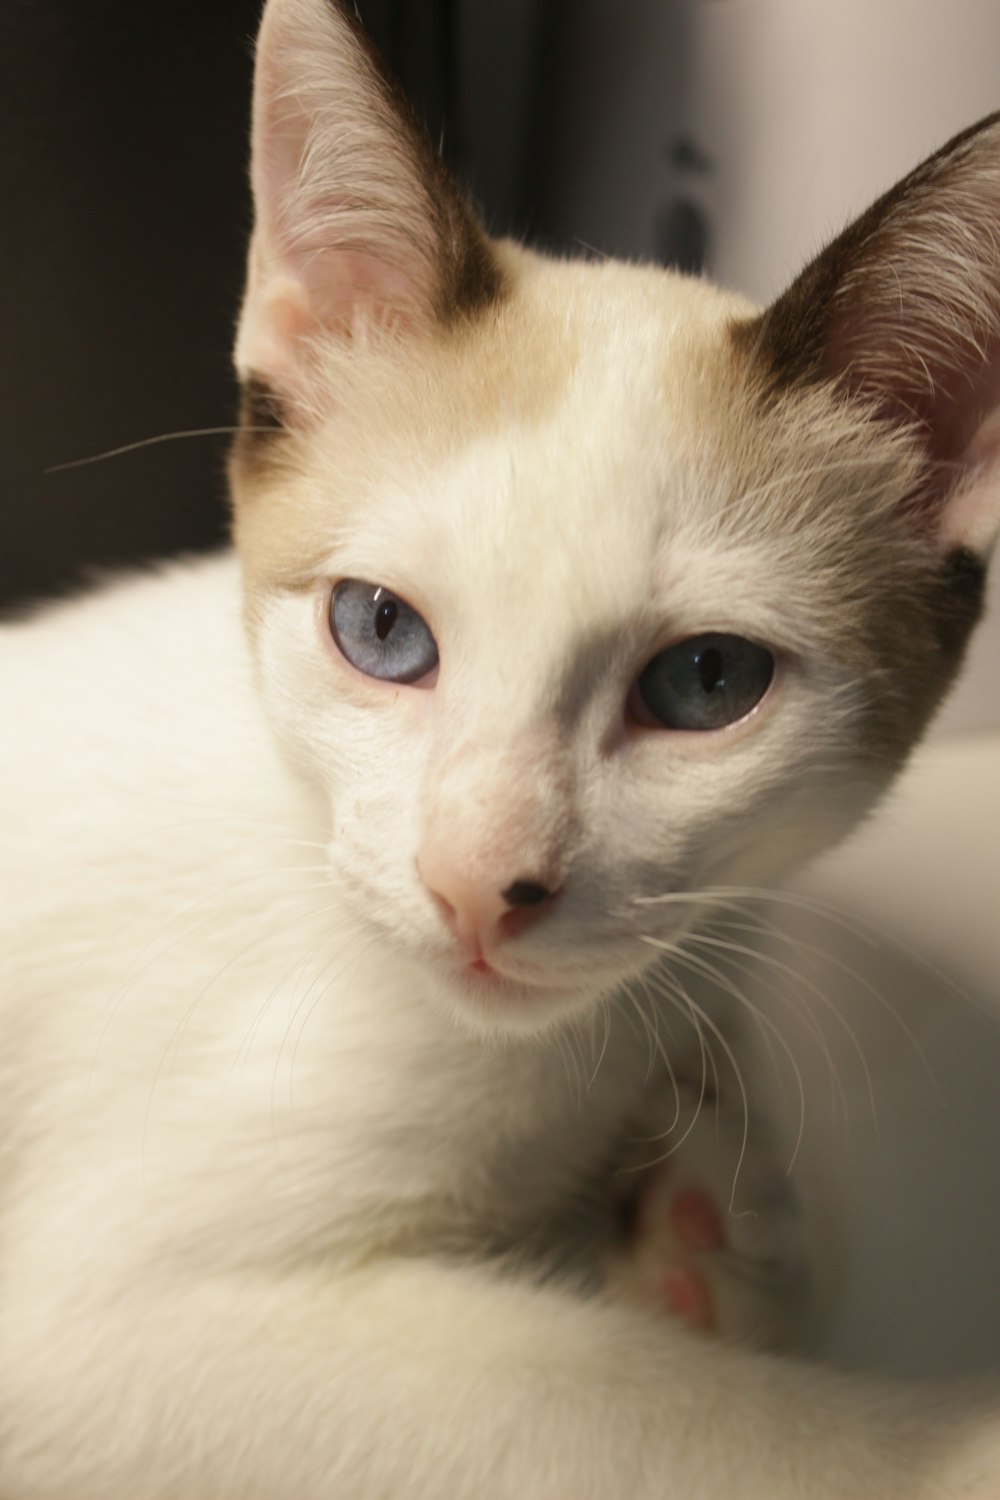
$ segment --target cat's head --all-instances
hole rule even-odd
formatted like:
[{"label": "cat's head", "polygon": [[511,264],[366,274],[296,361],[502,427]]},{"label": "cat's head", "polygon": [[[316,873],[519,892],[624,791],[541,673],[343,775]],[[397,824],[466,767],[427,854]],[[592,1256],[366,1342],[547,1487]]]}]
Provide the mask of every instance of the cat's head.
[{"label": "cat's head", "polygon": [[686,927],[706,891],[771,881],[854,826],[896,773],[954,675],[981,603],[985,559],[1000,522],[991,423],[1000,369],[1000,125],[971,134],[915,173],[825,252],[768,312],[668,271],[609,263],[558,263],[489,237],[374,65],[352,22],[322,0],[270,0],[259,41],[252,158],[257,219],[237,348],[247,421],[231,462],[237,533],[262,693],[287,751],[330,801],[330,862],[346,902],[460,1013],[490,1028],[540,1030],[643,968]]}]

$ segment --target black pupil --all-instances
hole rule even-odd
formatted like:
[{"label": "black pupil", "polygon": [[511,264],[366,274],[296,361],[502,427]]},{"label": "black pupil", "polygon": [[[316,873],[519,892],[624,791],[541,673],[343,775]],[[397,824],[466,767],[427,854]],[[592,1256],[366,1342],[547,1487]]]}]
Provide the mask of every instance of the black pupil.
[{"label": "black pupil", "polygon": [[715,648],[707,648],[697,657],[697,665],[701,684],[706,693],[711,693],[719,686],[723,678],[723,661],[721,652]]},{"label": "black pupil", "polygon": [[392,629],[397,619],[398,609],[396,601],[390,598],[384,600],[378,604],[375,615],[375,630],[378,640],[384,641]]}]

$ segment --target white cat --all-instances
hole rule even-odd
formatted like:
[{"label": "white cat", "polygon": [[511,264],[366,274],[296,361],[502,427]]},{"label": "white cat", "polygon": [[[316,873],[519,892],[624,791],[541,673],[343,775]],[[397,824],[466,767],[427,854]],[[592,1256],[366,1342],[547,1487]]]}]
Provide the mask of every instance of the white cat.
[{"label": "white cat", "polygon": [[[239,565],[229,558],[173,566],[5,629],[0,644],[7,731],[0,747],[4,938],[0,1046],[0,1494],[7,1500],[659,1500],[995,1496],[1000,1490],[1000,1411],[860,1382],[707,1338],[641,1304],[652,1285],[621,1225],[621,1166],[688,1107],[633,1026],[629,995],[665,1020],[681,993],[670,955],[720,887],[772,881],[852,828],[902,765],[959,664],[1000,520],[992,434],[1000,343],[1000,123],[955,141],[849,229],[769,311],[653,268],[553,262],[487,236],[370,61],[352,23],[321,0],[269,0],[259,42],[252,156],[257,219],[236,351],[248,416],[231,464]],[[664,1253],[680,1257],[663,1300],[694,1323],[729,1318],[730,1285],[704,1192]],[[706,1188],[712,1169],[696,1125],[674,1160]],[[775,1312],[773,1284],[753,1306]]]}]

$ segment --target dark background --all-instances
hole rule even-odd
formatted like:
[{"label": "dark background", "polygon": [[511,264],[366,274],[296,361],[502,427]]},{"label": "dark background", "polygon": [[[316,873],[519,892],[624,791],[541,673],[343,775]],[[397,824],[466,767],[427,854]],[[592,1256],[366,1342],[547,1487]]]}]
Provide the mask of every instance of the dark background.
[{"label": "dark background", "polygon": [[[213,545],[225,536],[224,436],[182,438],[54,474],[52,467],[160,434],[229,424],[235,412],[230,353],[251,220],[246,168],[252,53],[260,0],[170,0],[88,0],[87,4],[10,0],[0,9],[0,411],[0,605],[57,592],[122,561]],[[559,6],[540,0],[478,0],[464,25],[453,0],[361,0],[361,17],[458,172],[472,187],[492,230],[546,232],[536,208],[537,138],[544,130],[539,87]]]}]

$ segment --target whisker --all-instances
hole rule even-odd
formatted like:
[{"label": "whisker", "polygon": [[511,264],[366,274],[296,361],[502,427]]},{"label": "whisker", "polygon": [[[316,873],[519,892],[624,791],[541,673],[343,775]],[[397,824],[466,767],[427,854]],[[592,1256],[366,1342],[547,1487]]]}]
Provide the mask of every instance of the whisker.
[{"label": "whisker", "polygon": [[861,942],[877,951],[887,948],[898,953],[936,980],[947,991],[975,1013],[982,1014],[986,1008],[985,1002],[968,991],[951,975],[942,970],[913,945],[896,933],[880,927],[857,913],[826,897],[811,897],[801,893],[765,887],[739,886],[717,886],[695,891],[666,892],[656,896],[632,898],[635,905],[681,905],[690,904],[712,906],[730,897],[771,904],[784,905],[818,917],[846,931]]},{"label": "whisker", "polygon": [[[849,1113],[846,1094],[827,1039],[818,1018],[808,1006],[803,1006],[797,993],[790,994],[774,984],[770,992],[787,1007],[816,1043],[825,1060],[830,1084],[831,1113],[837,1119],[837,1108],[846,1133]],[[728,931],[742,931],[765,940],[785,934],[765,917],[758,922],[736,922],[729,918],[714,919],[696,934],[702,938],[710,937],[715,930]],[[762,978],[750,966],[741,964],[730,956],[729,960],[737,970],[753,980]],[[726,945],[736,951],[735,945]]]},{"label": "whisker", "polygon": [[[610,1007],[609,1002],[606,998],[602,998],[598,1007],[598,1011],[602,1018],[604,1025],[603,1042],[588,1084],[588,1093],[592,1089],[606,1055],[611,1033]],[[591,1034],[592,1040],[594,1035],[592,1025]],[[596,1013],[594,1019],[596,1022]]]},{"label": "whisker", "polygon": [[[656,1058],[655,1039],[652,1024],[642,1007],[637,996],[631,992],[630,998],[642,1025],[647,1047],[647,1062],[643,1085],[648,1085],[653,1073]],[[647,999],[650,993],[646,988]]]},{"label": "whisker", "polygon": [[80,468],[140,450],[171,442],[195,438],[236,434],[240,432],[267,433],[275,429],[265,426],[244,426],[240,424],[228,424],[219,426],[185,429],[158,434],[115,447],[96,454],[48,466],[42,472],[46,476]]},{"label": "whisker", "polygon": [[[643,980],[642,987],[650,1005],[653,1018],[652,1027],[652,1036],[653,1044],[664,1064],[669,1078],[674,1098],[674,1116],[664,1133],[669,1134],[679,1123],[681,1112],[681,1096],[678,1082],[669,1052],[660,1039],[658,1024],[658,1011],[648,986]],[[704,1097],[706,1078],[704,1053],[702,1049],[702,1085],[699,1104]],[[634,998],[634,1003],[638,1004],[638,1000]]]},{"label": "whisker", "polygon": [[641,896],[633,898],[636,905],[715,905],[729,898],[787,905],[823,917],[873,946],[879,946],[877,930],[860,918],[831,902],[774,888],[750,886],[715,886],[698,890],[668,892],[653,896]]},{"label": "whisker", "polygon": [[[878,988],[859,971],[852,966],[828,951],[785,932],[775,924],[772,929],[772,936],[801,952],[816,958],[832,967],[858,985],[877,1002],[898,1028],[912,1049],[942,1104],[947,1102],[928,1058],[915,1033],[902,1014],[883,991]],[[729,924],[739,930],[743,924]]]},{"label": "whisker", "polygon": [[[676,975],[669,976],[658,970],[654,976],[651,972],[647,977],[648,983],[643,985],[650,999],[650,989],[655,990],[658,997],[680,1013],[695,1031],[699,1044],[702,1065],[700,1087],[691,1121],[681,1136],[657,1160],[664,1160],[680,1148],[693,1130],[704,1106],[708,1084],[708,1068],[711,1067],[715,1091],[716,1108],[718,1108],[718,1071],[714,1055],[705,1038],[698,1012],[687,991]],[[664,1140],[672,1133],[680,1119],[680,1093],[672,1068],[671,1075],[675,1090],[675,1118],[667,1128],[646,1139],[650,1142]]]},{"label": "whisker", "polygon": [[[806,1102],[804,1083],[799,1065],[789,1044],[773,1021],[713,964],[680,950],[677,955],[677,961],[693,968],[694,972],[716,981],[751,1014],[760,1029],[773,1068],[780,1085],[781,1077],[769,1036],[775,1039],[789,1062],[795,1079],[799,1105],[799,1120],[796,1138],[791,1156],[786,1167],[786,1176],[791,1174],[802,1144],[805,1126]],[[702,942],[715,948],[717,944],[710,938],[699,939],[697,935],[691,933],[688,937],[691,941]]]},{"label": "whisker", "polygon": [[591,256],[599,261],[604,262],[608,261],[612,258],[608,252],[586,241],[578,236],[573,236],[573,243],[579,246]]},{"label": "whisker", "polygon": [[574,1072],[576,1079],[577,1104],[578,1112],[582,1112],[585,1092],[586,1064],[580,1045],[581,1040],[578,1025],[572,1024],[566,1030],[566,1036],[567,1046],[574,1061]]},{"label": "whisker", "polygon": [[[749,1098],[745,1083],[736,1055],[722,1032],[705,1010],[694,1001],[687,989],[681,986],[686,1002],[718,1042],[733,1072],[742,1105],[743,1125],[739,1154],[734,1172],[728,1209],[729,1213],[735,1213],[735,1197],[741,1169],[747,1153],[749,1134]],[[670,952],[674,958],[679,957],[671,946],[655,938],[644,936],[643,941],[654,947]],[[666,977],[661,973],[656,973],[655,978]]]},{"label": "whisker", "polygon": [[576,1090],[578,1101],[580,1100],[579,1081],[573,1070],[566,1040],[567,1034],[564,1028],[558,1028],[554,1034],[557,1048],[566,1078],[567,1085],[570,1090]]},{"label": "whisker", "polygon": [[829,1011],[848,1038],[860,1062],[865,1082],[873,1124],[877,1137],[879,1133],[879,1123],[873,1081],[865,1052],[856,1033],[824,991],[810,979],[766,952],[735,945],[737,950],[752,958],[757,958],[785,978],[795,987],[803,986],[817,1001]]},{"label": "whisker", "polygon": [[[639,997],[635,992],[634,987],[630,986],[622,995],[628,1000],[638,1016],[647,1048],[647,1058],[646,1071],[644,1077],[644,1085],[648,1085],[653,1073],[656,1057],[656,1038],[652,1023],[642,1005]],[[644,989],[646,999],[651,1000],[648,989]]]},{"label": "whisker", "polygon": [[[668,1138],[677,1127],[681,1117],[681,1093],[669,1055],[663,1053],[663,1060],[667,1068],[674,1095],[674,1117],[667,1126],[651,1135],[639,1138],[646,1144],[658,1143]],[[684,1015],[699,1033],[699,1038],[702,1043],[702,1084],[692,1120],[682,1135],[664,1155],[669,1156],[684,1143],[694,1126],[704,1100],[707,1082],[707,1069],[705,1061],[704,1043],[699,1024],[693,1014],[690,1018]],[[642,1022],[647,1041],[651,1043],[653,1030],[642,1010],[638,997],[630,989],[626,993]],[[681,1006],[679,999],[665,993],[661,998],[679,1010]],[[627,1170],[642,1171],[664,1159],[662,1155],[652,1161]],[[648,987],[643,983],[643,988],[652,1008],[656,1005]]]},{"label": "whisker", "polygon": [[[716,985],[736,1000],[740,1007],[752,1015],[765,1048],[778,1089],[784,1090],[784,1081],[770,1033],[765,1024],[765,1017],[749,1000],[746,994],[741,990],[718,969],[711,966],[706,962],[702,973],[714,981]],[[708,936],[708,925],[686,933],[678,940],[677,949],[678,953],[685,953],[689,945],[721,947],[721,940],[710,944]],[[739,965],[731,960],[733,968],[739,970]],[[749,969],[745,968],[741,971],[751,977]]]},{"label": "whisker", "polygon": [[[658,980],[679,995],[682,1002],[681,1013],[686,1014],[689,1022],[695,1030],[701,1054],[702,1072],[699,1103],[703,1102],[708,1088],[708,1070],[711,1069],[713,1094],[718,1110],[718,1102],[721,1092],[719,1073],[716,1058],[707,1040],[687,989],[678,976],[661,968],[655,971]],[[662,998],[670,998],[669,994],[655,985]],[[678,1002],[674,999],[674,1008],[678,1009]]]}]

